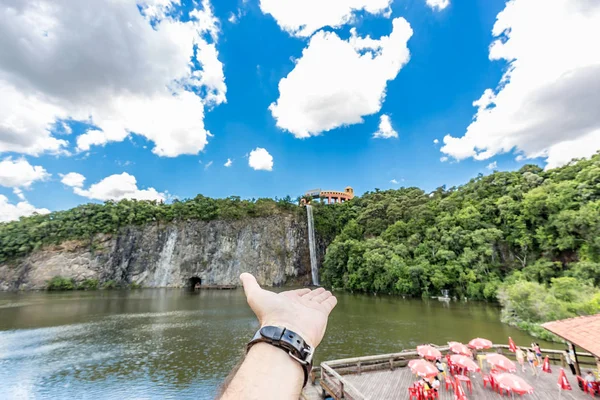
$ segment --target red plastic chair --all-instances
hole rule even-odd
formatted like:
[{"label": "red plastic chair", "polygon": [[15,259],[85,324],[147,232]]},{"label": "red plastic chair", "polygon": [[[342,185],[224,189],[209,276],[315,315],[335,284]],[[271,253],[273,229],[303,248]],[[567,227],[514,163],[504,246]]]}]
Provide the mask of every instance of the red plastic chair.
[{"label": "red plastic chair", "polygon": [[585,381],[581,376],[577,376],[577,381],[580,388],[586,393],[588,392],[587,382],[585,382]]},{"label": "red plastic chair", "polygon": [[486,384],[490,384],[490,387],[493,388],[493,385],[491,376],[487,375],[483,375],[483,380],[484,388],[488,385]]},{"label": "red plastic chair", "polygon": [[433,390],[429,390],[424,392],[424,399],[439,399],[439,395],[437,391]]},{"label": "red plastic chair", "polygon": [[409,394],[409,400],[415,399],[418,400],[420,399],[420,388],[412,386],[408,388]]},{"label": "red plastic chair", "polygon": [[592,383],[586,382],[587,384],[587,392],[591,395],[589,396],[593,397],[600,392],[600,388],[598,382],[590,382]]},{"label": "red plastic chair", "polygon": [[446,391],[453,390],[453,383],[446,377],[445,376],[444,381]]}]

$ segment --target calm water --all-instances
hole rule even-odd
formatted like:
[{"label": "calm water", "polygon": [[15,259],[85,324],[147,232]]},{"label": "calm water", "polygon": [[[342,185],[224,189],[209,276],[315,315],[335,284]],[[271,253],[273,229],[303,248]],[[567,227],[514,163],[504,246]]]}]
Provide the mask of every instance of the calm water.
[{"label": "calm water", "polygon": [[[194,294],[174,289],[148,289],[136,291],[112,291],[61,293],[0,293],[0,399],[59,399],[63,398],[92,399],[153,399],[176,398],[213,399],[221,382],[238,360],[247,341],[258,327],[241,291],[206,291]],[[449,303],[345,294],[338,294],[339,303],[331,316],[326,338],[318,350],[317,363],[321,360],[399,351],[423,343],[443,344],[451,340],[467,342],[477,335],[504,344],[510,334],[518,344],[530,344],[530,337],[499,322],[499,311],[495,306],[476,303]]]}]

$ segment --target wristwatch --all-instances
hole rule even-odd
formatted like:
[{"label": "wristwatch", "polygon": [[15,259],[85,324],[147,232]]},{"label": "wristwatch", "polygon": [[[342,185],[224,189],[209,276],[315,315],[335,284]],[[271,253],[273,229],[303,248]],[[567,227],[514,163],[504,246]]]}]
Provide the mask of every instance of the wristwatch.
[{"label": "wristwatch", "polygon": [[251,341],[247,344],[247,353],[253,345],[257,343],[268,343],[287,352],[291,358],[300,363],[304,371],[304,382],[303,387],[307,385],[309,374],[312,369],[313,347],[307,344],[300,335],[286,328],[275,326],[265,326],[258,330]]}]

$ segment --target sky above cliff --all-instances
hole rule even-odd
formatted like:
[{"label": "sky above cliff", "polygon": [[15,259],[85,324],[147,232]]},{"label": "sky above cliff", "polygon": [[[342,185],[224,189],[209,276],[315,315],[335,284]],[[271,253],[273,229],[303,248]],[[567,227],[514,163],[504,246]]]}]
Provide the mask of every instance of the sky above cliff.
[{"label": "sky above cliff", "polygon": [[201,0],[42,0],[35,2],[0,0],[0,222],[31,214],[69,208],[85,202],[128,198],[168,200],[190,198],[199,193],[216,198],[236,195],[246,198],[296,196],[311,188],[339,190],[350,184],[358,194],[370,190],[417,186],[429,191],[441,185],[456,186],[481,173],[516,169],[529,162],[548,168],[562,165],[575,157],[587,157],[600,148],[600,52],[596,51],[600,28],[600,3],[594,0],[337,0]]}]

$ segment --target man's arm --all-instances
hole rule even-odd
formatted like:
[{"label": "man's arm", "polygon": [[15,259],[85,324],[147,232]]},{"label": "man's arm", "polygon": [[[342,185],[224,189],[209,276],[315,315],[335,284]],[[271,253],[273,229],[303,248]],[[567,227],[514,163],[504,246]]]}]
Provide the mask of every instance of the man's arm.
[{"label": "man's arm", "polygon": [[[253,275],[245,273],[240,276],[243,284],[248,303],[258,318],[261,327],[270,325],[283,327],[297,333],[310,345],[314,348],[318,346],[324,335],[329,314],[337,303],[337,299],[329,292],[322,288],[314,290],[302,289],[283,292],[278,294],[261,289]],[[303,367],[283,350],[266,343],[258,343],[253,346],[222,396],[221,400],[241,400],[268,399],[297,400],[300,395],[304,378]]]}]

